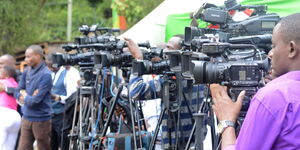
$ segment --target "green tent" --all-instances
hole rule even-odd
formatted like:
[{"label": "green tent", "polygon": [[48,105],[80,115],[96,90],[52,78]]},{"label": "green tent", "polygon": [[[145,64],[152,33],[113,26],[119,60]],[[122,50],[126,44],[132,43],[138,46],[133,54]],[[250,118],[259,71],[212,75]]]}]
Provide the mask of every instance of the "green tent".
[{"label": "green tent", "polygon": [[298,0],[243,0],[241,3],[241,4],[246,5],[267,5],[268,7],[268,13],[276,13],[282,17],[295,13],[300,12],[300,1]]},{"label": "green tent", "polygon": [[[268,13],[276,13],[282,17],[286,16],[293,13],[300,12],[300,1],[298,0],[242,0],[244,1],[240,2],[241,4],[246,5],[267,5],[268,7]],[[184,34],[184,29],[186,26],[190,26],[191,19],[189,18],[190,13],[185,13],[183,14],[174,14],[170,15],[167,17],[167,21],[165,33],[165,41],[168,41],[173,35],[180,34]],[[208,24],[201,22],[199,26],[200,27],[204,27]]]}]

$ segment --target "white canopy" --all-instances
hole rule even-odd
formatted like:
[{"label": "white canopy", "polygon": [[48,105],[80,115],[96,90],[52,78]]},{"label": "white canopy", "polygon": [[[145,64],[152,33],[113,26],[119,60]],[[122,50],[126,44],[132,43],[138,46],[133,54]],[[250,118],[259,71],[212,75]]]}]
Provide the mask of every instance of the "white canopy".
[{"label": "white canopy", "polygon": [[180,14],[197,11],[202,5],[203,3],[207,2],[212,3],[218,5],[222,5],[224,4],[224,0],[173,0],[166,0],[161,3],[161,4],[145,17],[135,25],[127,31],[121,35],[119,36],[122,37],[128,37],[132,39],[136,42],[144,42],[148,40],[151,44],[152,46],[163,43],[164,42],[165,36],[165,29],[167,18],[168,15],[173,14]]}]

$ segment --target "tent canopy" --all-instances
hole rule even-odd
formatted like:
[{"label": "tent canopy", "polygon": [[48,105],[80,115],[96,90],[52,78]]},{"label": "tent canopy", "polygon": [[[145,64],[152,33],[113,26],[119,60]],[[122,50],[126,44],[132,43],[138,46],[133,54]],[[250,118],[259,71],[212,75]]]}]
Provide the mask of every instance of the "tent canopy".
[{"label": "tent canopy", "polygon": [[[123,37],[128,37],[132,39],[137,42],[143,42],[148,40],[152,46],[158,45],[168,40],[172,35],[184,33],[184,27],[190,25],[191,20],[189,17],[189,13],[197,11],[201,7],[203,3],[212,3],[219,6],[224,4],[224,0],[212,1],[214,0],[166,0],[145,17],[135,25],[127,31],[120,36]],[[268,13],[277,13],[282,17],[294,13],[299,12],[300,1],[298,0],[244,0],[237,0],[237,2],[246,5],[268,5]]]},{"label": "tent canopy", "polygon": [[[189,12],[193,12],[198,10],[202,5],[202,4],[206,2],[210,2],[212,0],[166,0],[163,2],[156,8],[140,21],[135,25],[127,31],[120,36],[123,37],[128,37],[132,39],[137,42],[143,42],[148,40],[151,44],[152,45],[157,45],[163,43],[165,40],[165,33],[167,21],[167,17],[172,14],[184,14],[182,13],[188,14]],[[217,5],[222,5],[224,1],[215,1],[213,2]]]}]

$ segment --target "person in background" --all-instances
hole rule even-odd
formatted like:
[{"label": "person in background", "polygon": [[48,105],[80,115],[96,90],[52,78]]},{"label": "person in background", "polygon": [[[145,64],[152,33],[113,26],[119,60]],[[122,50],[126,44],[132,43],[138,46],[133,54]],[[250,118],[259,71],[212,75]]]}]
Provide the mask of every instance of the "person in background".
[{"label": "person in background", "polygon": [[[12,96],[7,94],[7,93],[3,91],[1,92],[0,93],[0,149],[3,150],[13,150],[15,147],[17,140],[21,124],[21,119],[20,115],[17,111],[17,104],[16,99]],[[7,66],[1,66],[0,73],[0,83],[10,87],[17,87],[18,85],[14,78],[14,77],[16,73],[15,69],[11,66],[5,65]]]},{"label": "person in background", "polygon": [[[17,70],[16,71],[16,73],[14,77],[17,82],[19,82],[20,78],[21,78],[22,74],[20,71],[16,69],[16,64],[15,58],[11,55],[7,54],[0,56],[0,68],[3,68],[5,66],[10,66]],[[15,88],[7,86],[3,85],[5,84],[0,83],[0,92],[2,91],[6,91],[7,94],[12,95],[13,95],[14,91]]]},{"label": "person in background", "polygon": [[[179,142],[181,148],[185,147],[192,129],[193,125],[193,118],[192,113],[197,113],[199,106],[203,100],[204,96],[204,86],[192,86],[192,95],[191,99],[183,100],[181,104],[180,117],[181,130],[178,130],[179,134],[179,138],[178,144]],[[163,80],[161,75],[156,76],[156,79],[145,80],[146,75],[140,76],[131,75],[130,81],[131,95],[135,100],[140,99],[145,100],[149,100],[155,98],[160,98],[158,97],[153,97],[154,95],[158,95],[162,88],[162,82]],[[166,112],[162,121],[162,149],[168,149],[175,145],[176,139],[175,131],[176,125],[176,118],[174,114],[172,115]],[[169,39],[164,50],[181,50],[181,42],[183,39],[183,35],[175,35]],[[143,56],[138,47],[133,45],[135,44],[130,38],[124,38],[126,39],[129,50],[134,58],[139,59],[143,59]],[[152,119],[157,120],[158,116],[150,118],[149,123],[152,122],[152,130],[157,126],[157,121],[155,123]],[[188,91],[187,83],[183,81],[182,83],[184,88],[183,89],[185,95],[188,95]],[[160,106],[157,110],[161,110]],[[154,110],[153,107],[149,110]]]},{"label": "person in background", "polygon": [[33,150],[33,143],[36,139],[38,149],[43,150],[50,150],[51,119],[52,110],[51,107],[51,102],[50,100],[52,84],[51,71],[47,67],[43,59],[43,49],[38,45],[31,45],[26,49],[25,56],[25,61],[28,66],[23,73],[20,81],[18,86],[15,90],[14,95],[16,99],[18,99],[19,103],[23,104],[22,108],[23,116],[22,115],[21,129],[20,142],[19,140],[18,150]]},{"label": "person in background", "polygon": [[52,72],[52,81],[53,86],[51,92],[51,102],[53,111],[52,118],[52,124],[51,145],[51,149],[54,150],[58,150],[60,146],[60,148],[62,148],[61,144],[62,139],[63,119],[64,108],[66,101],[73,93],[77,91],[78,84],[77,84],[80,79],[80,75],[78,70],[73,67],[69,66],[62,66],[58,67],[58,68],[53,66],[53,61],[52,56],[53,55],[49,54],[46,59],[46,63],[48,67]]},{"label": "person in background", "polygon": [[[19,71],[21,70],[16,69],[16,61],[14,57],[12,55],[8,54],[5,54],[0,57],[0,69],[4,67],[5,66],[9,66],[17,70],[16,71],[14,78],[17,82],[19,82],[22,75],[23,74]],[[12,95],[13,96],[15,88],[15,87],[6,86],[6,85],[0,82],[0,92],[5,91],[8,95]],[[21,107],[22,106],[18,105],[17,108],[18,113],[22,116]],[[16,149],[17,149],[20,133],[21,132],[19,132],[16,145],[15,148]]]}]

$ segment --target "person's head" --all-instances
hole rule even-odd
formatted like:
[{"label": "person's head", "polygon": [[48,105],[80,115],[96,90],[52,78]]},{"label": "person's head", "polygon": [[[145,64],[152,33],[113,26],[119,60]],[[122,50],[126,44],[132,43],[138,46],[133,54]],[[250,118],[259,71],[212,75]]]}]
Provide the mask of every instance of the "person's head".
[{"label": "person's head", "polygon": [[53,66],[53,58],[52,54],[48,54],[46,58],[46,61],[45,61],[49,69],[53,72],[56,72],[60,69],[58,68]]},{"label": "person's head", "polygon": [[4,56],[3,54],[0,58],[0,69],[7,65],[7,66],[11,66],[15,68],[16,67],[15,64],[16,63],[15,59],[12,55],[6,54]]},{"label": "person's head", "polygon": [[42,62],[43,58],[43,50],[41,46],[37,45],[33,45],[29,46],[26,50],[25,55],[25,61],[27,64],[28,65],[32,67],[35,67]]},{"label": "person's head", "polygon": [[291,71],[300,70],[300,13],[296,13],[283,18],[281,20],[275,27],[273,31],[272,40],[272,49],[269,53],[269,57],[271,58],[271,68],[272,74],[276,77],[280,76],[286,73]]},{"label": "person's head", "polygon": [[0,79],[11,78],[9,77],[14,78],[16,74],[16,71],[14,67],[13,66],[5,65],[7,66],[2,66],[4,67],[0,68]]},{"label": "person's head", "polygon": [[165,49],[168,50],[177,50],[181,49],[182,45],[181,47],[181,43],[184,38],[184,36],[182,35],[175,35],[169,39],[166,45]]}]

